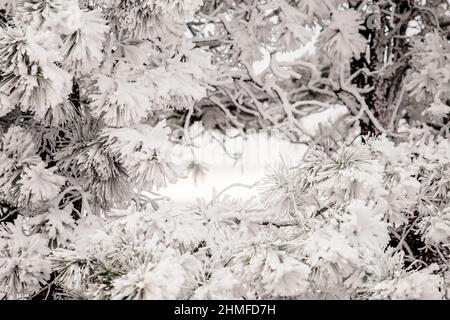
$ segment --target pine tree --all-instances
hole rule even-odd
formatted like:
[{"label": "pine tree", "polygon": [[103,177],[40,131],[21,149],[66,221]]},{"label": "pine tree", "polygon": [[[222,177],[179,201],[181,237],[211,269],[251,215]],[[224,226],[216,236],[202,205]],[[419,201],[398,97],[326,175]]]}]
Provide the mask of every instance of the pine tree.
[{"label": "pine tree", "polygon": [[[450,147],[448,136],[450,125],[450,9],[448,1],[262,0],[0,0],[0,299],[267,299],[278,298],[413,299],[447,299],[450,228]],[[224,132],[233,127],[241,134],[257,129],[279,129],[285,139],[311,146],[301,163],[291,165],[284,161],[257,184],[259,198],[246,200],[232,198],[223,191],[184,208],[154,193],[184,176],[187,168],[203,172],[198,164],[182,163],[174,151],[180,144],[189,151],[196,146],[190,133],[194,125]],[[312,133],[305,124],[309,116],[343,105],[345,113]],[[313,43],[314,51],[288,62],[281,57]],[[254,64],[266,59],[264,70],[255,71]]]}]

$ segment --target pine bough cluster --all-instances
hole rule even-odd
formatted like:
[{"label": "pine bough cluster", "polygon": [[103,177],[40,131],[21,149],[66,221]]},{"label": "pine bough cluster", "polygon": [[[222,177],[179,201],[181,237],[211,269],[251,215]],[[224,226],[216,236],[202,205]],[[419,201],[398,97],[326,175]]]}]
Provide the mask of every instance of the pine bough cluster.
[{"label": "pine bough cluster", "polygon": [[[0,299],[404,299],[447,299],[450,282],[450,143],[444,134],[450,89],[450,53],[448,41],[432,31],[412,45],[412,68],[405,88],[409,96],[427,106],[422,114],[442,123],[442,132],[400,121],[403,138],[394,142],[390,131],[376,136],[343,139],[336,149],[313,145],[299,164],[290,165],[283,162],[257,185],[260,197],[242,201],[219,193],[185,207],[146,195],[182,176],[182,168],[171,159],[171,130],[161,115],[168,111],[193,113],[195,104],[208,96],[222,77],[217,70],[231,60],[221,61],[186,37],[185,23],[191,21],[204,2],[199,0],[121,0],[113,1],[61,0],[2,0],[0,25],[0,120],[1,126],[0,183]],[[301,1],[293,3],[280,0],[256,5],[244,0],[241,5],[265,12],[282,11],[283,24],[273,23],[284,30],[283,44],[306,43],[312,33],[302,26],[324,23],[316,45],[339,66],[362,57],[368,43],[361,33],[361,15],[344,1]],[[272,63],[273,78],[268,77],[263,90],[278,94],[291,123],[296,123],[275,77],[289,78],[285,70]],[[255,50],[245,50],[245,33],[241,30],[241,60],[254,58]],[[330,71],[330,81],[323,82],[322,91],[336,78],[344,76],[338,69]],[[359,97],[346,82],[336,92],[345,91]],[[361,102],[361,108],[378,127],[384,124],[376,121]],[[237,7],[240,1],[224,1],[224,6]],[[252,72],[245,81],[254,81]]]}]

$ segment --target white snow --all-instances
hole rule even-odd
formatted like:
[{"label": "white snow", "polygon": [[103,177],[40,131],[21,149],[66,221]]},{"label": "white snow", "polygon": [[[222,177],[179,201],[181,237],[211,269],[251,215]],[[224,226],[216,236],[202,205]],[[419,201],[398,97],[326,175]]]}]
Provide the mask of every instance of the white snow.
[{"label": "white snow", "polygon": [[[158,192],[165,196],[170,197],[173,201],[183,203],[191,203],[198,198],[210,198],[215,188],[218,192],[232,184],[241,184],[252,185],[264,176],[265,172],[270,172],[271,167],[277,164],[282,158],[291,163],[299,163],[307,149],[306,144],[295,144],[272,135],[272,137],[263,132],[248,135],[244,138],[225,138],[225,145],[229,153],[235,152],[243,155],[236,162],[226,153],[220,143],[213,139],[208,134],[195,138],[194,142],[198,147],[193,150],[195,155],[196,162],[207,166],[208,170],[206,175],[196,181],[191,176],[177,182]],[[317,131],[319,123],[329,123],[347,111],[344,106],[335,106],[335,108],[306,117],[302,121],[305,128],[311,133]],[[230,188],[226,193],[236,198],[247,198],[256,194],[256,190],[240,187]],[[182,154],[179,158],[192,158],[190,152],[179,150]],[[228,134],[233,136],[233,131]],[[195,126],[193,130],[199,130]],[[214,136],[219,136],[213,132]]]}]

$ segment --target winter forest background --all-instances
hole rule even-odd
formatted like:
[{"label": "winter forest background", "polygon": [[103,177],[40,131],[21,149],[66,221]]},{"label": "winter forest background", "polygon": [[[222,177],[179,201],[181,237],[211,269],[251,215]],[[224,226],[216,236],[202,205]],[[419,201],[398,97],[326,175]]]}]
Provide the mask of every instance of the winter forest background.
[{"label": "winter forest background", "polygon": [[91,0],[0,0],[0,299],[449,299],[450,281],[450,1],[444,0]]}]

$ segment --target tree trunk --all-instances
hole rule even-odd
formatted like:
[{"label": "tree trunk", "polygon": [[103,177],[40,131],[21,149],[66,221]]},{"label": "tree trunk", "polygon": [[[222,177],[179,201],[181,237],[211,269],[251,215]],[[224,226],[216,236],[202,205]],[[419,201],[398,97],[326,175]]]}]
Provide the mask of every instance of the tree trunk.
[{"label": "tree trunk", "polygon": [[[365,25],[367,27],[359,32],[368,40],[368,55],[358,59],[353,59],[351,63],[351,74],[365,67],[372,72],[382,69],[388,62],[392,63],[381,73],[369,76],[362,74],[355,78],[353,83],[360,88],[369,87],[373,87],[373,90],[364,95],[365,100],[370,110],[384,128],[388,129],[393,113],[395,104],[397,103],[401,92],[405,75],[409,67],[409,60],[404,57],[408,45],[401,36],[405,35],[411,16],[411,9],[407,0],[401,0],[393,9],[391,4],[386,4],[380,8],[384,12],[394,10],[396,15],[406,15],[402,21],[394,21],[400,24],[393,27],[398,29],[391,34],[392,28],[389,21],[390,17],[386,13],[381,14],[380,21],[380,25],[376,27],[368,23],[372,17],[368,15]],[[365,118],[360,120],[361,135],[378,135],[380,133],[368,119]],[[401,37],[394,38],[393,35]]]}]

